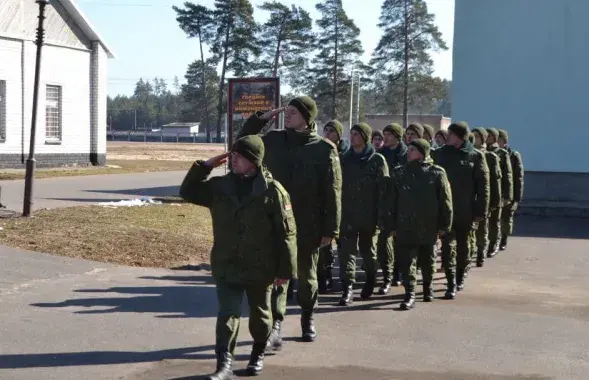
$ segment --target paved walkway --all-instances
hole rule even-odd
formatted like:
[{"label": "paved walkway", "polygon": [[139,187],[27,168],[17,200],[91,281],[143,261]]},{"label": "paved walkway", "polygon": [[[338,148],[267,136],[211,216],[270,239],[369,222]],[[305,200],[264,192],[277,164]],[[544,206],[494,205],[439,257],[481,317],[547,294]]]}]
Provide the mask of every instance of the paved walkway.
[{"label": "paved walkway", "polygon": [[[320,312],[317,317],[319,336],[315,344],[298,343],[298,316],[290,315],[285,324],[286,345],[282,353],[266,358],[267,370],[259,379],[356,380],[363,378],[423,380],[428,379],[502,380],[531,379],[586,379],[589,372],[589,302],[587,296],[589,285],[589,230],[575,221],[528,219],[519,219],[517,234],[509,250],[488,261],[484,268],[472,270],[465,289],[455,301],[436,300],[433,304],[417,303],[416,309],[408,312],[398,311],[401,289],[386,297],[377,296],[370,302],[359,302],[346,310],[336,307],[337,295],[321,297]],[[189,272],[121,267],[0,248],[0,380],[71,380],[88,379],[163,380],[199,378],[214,368],[213,335],[216,307],[214,289],[206,272]],[[244,368],[250,342],[244,319],[236,369]],[[437,295],[443,295],[442,281],[437,281]],[[140,188],[144,183],[135,183],[131,188]],[[161,175],[171,181],[173,174]],[[299,312],[293,306],[291,314]]]}]

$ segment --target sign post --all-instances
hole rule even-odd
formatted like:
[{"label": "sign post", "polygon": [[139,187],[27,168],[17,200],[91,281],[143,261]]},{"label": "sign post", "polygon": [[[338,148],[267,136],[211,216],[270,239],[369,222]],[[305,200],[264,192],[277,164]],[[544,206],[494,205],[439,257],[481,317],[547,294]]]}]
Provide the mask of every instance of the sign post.
[{"label": "sign post", "polygon": [[[257,77],[253,78],[231,78],[228,82],[228,99],[227,130],[226,134],[228,149],[232,146],[235,138],[239,133],[244,123],[250,115],[257,111],[265,112],[280,107],[280,95],[279,78],[275,77]],[[278,126],[273,127],[278,129]]]}]

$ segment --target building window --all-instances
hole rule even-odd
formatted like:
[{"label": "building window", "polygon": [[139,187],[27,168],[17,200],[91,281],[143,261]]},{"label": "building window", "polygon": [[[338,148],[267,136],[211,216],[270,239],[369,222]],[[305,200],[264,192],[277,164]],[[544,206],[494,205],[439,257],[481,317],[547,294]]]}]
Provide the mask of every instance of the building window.
[{"label": "building window", "polygon": [[47,85],[46,88],[46,142],[60,142],[62,137],[62,107],[61,86],[51,85]]},{"label": "building window", "polygon": [[0,80],[0,141],[4,141],[6,138],[6,112],[7,108],[6,103],[6,80]]}]

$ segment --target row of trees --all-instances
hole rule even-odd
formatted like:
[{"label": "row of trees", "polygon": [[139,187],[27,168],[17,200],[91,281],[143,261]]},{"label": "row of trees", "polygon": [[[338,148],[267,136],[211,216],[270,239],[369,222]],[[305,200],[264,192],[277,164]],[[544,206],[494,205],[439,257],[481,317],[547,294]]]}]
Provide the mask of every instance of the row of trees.
[{"label": "row of trees", "polygon": [[[140,81],[132,98],[125,99],[148,108],[144,94],[145,82],[152,88],[151,108],[144,110],[155,121],[165,120],[157,112],[176,113],[179,119],[202,120],[206,126],[215,125],[219,137],[226,104],[225,84],[227,76],[277,76],[296,93],[308,94],[317,100],[321,119],[338,117],[344,119],[349,116],[350,72],[354,70],[356,83],[360,83],[361,105],[361,112],[366,113],[420,113],[441,112],[449,114],[449,82],[433,76],[431,51],[448,49],[424,0],[383,0],[379,25],[383,34],[367,65],[360,60],[365,51],[359,38],[360,30],[342,7],[342,0],[322,0],[315,5],[320,17],[314,23],[308,11],[297,5],[288,6],[278,1],[267,1],[259,8],[269,13],[269,18],[262,25],[256,22],[251,0],[216,0],[212,9],[186,1],[182,7],[174,7],[179,25],[188,37],[197,39],[198,58],[189,65],[185,78],[186,82],[175,94],[156,91],[157,84]],[[123,96],[111,101],[123,102]],[[205,58],[205,49],[209,51],[209,58]]]}]

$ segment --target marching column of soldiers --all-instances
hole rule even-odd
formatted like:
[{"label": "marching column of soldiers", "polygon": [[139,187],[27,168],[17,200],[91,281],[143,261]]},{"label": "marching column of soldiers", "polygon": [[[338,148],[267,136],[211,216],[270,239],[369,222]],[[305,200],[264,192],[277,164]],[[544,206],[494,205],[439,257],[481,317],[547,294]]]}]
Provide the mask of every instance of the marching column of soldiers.
[{"label": "marching column of soldiers", "polygon": [[[303,96],[291,100],[287,107],[253,114],[245,123],[230,152],[193,164],[181,186],[180,193],[184,200],[210,208],[213,225],[214,244],[211,253],[212,274],[216,285],[219,310],[216,328],[217,370],[208,379],[221,380],[233,378],[233,358],[240,324],[242,297],[245,292],[249,307],[249,330],[254,341],[246,371],[252,377],[262,372],[266,353],[282,350],[282,331],[291,281],[297,278],[296,295],[300,310],[301,340],[313,343],[318,335],[314,317],[318,304],[318,294],[336,291],[332,275],[337,252],[342,294],[338,304],[345,307],[355,302],[356,256],[360,255],[366,279],[358,297],[365,301],[375,294],[386,295],[392,286],[404,286],[405,296],[399,308],[406,311],[415,307],[417,276],[421,270],[424,303],[434,301],[433,277],[437,253],[437,242],[441,240],[441,261],[446,280],[445,299],[453,299],[465,286],[473,258],[479,268],[500,250],[505,250],[513,228],[513,217],[523,193],[523,167],[521,155],[508,145],[508,132],[491,128],[476,128],[471,132],[466,122],[453,122],[446,131],[436,131],[432,126],[412,123],[405,129],[393,122],[378,132],[364,122],[351,126],[349,142],[343,138],[343,126],[337,119],[326,122],[320,136],[315,122],[317,107],[313,99]],[[285,115],[285,130],[271,130],[262,137],[257,134],[283,111]],[[232,168],[229,174],[208,178],[212,170],[228,162]],[[377,285],[377,272],[382,271],[382,282]]]}]

